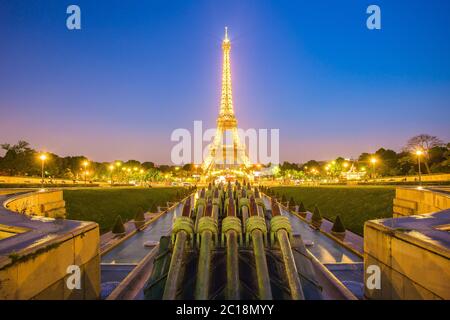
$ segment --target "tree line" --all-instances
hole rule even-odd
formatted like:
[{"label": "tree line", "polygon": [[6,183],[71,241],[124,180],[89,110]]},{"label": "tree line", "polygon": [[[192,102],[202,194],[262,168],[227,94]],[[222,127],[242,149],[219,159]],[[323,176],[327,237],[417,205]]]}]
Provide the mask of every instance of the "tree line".
[{"label": "tree line", "polygon": [[[378,176],[412,175],[418,173],[418,160],[415,151],[419,150],[423,151],[421,158],[421,169],[423,173],[450,173],[450,143],[445,144],[437,137],[425,134],[421,134],[410,139],[400,153],[390,149],[380,148],[374,153],[363,152],[357,159],[349,161],[342,157],[337,157],[328,169],[337,172],[344,170],[345,163],[350,163],[358,169],[365,167],[368,171],[375,170]],[[169,177],[175,177],[186,178],[195,173],[199,173],[202,169],[189,163],[181,167],[166,165],[156,165],[152,161],[140,162],[136,160],[105,162],[90,161],[84,155],[61,157],[52,153],[46,153],[45,168],[45,176],[49,177],[69,179],[82,179],[85,171],[90,172],[89,180],[109,180],[112,173],[115,180],[125,181],[130,179],[137,180],[142,179],[154,181],[162,180]],[[32,148],[28,142],[20,141],[15,144],[4,143],[0,145],[4,152],[4,156],[0,158],[0,175],[17,176],[41,176],[41,162],[38,157],[40,153]],[[313,168],[320,172],[324,172],[324,167],[329,161],[310,160],[305,163],[296,163],[284,162],[279,167],[279,174],[284,175],[290,172],[301,172],[306,173]],[[377,159],[376,166],[371,166],[370,161],[373,157]],[[89,161],[89,169],[83,168],[82,162]],[[120,163],[120,168],[115,166],[113,170],[109,170],[110,166]]]},{"label": "tree line", "polygon": [[[343,157],[337,157],[327,169],[338,171],[348,170],[350,167],[344,168],[344,164],[354,165],[356,170],[365,169],[369,172],[374,171],[379,176],[388,176],[411,175],[417,174],[418,170],[418,156],[416,152],[419,150],[424,153],[420,154],[421,173],[450,173],[450,143],[445,143],[435,136],[424,134],[410,138],[400,152],[389,149],[380,148],[374,153],[362,152],[357,159],[353,159],[347,160]],[[280,175],[284,176],[288,172],[308,172],[313,168],[323,173],[324,167],[331,161],[324,161],[310,160],[304,163],[300,164],[284,162],[280,165]],[[375,165],[371,164],[371,159],[376,159]]]}]

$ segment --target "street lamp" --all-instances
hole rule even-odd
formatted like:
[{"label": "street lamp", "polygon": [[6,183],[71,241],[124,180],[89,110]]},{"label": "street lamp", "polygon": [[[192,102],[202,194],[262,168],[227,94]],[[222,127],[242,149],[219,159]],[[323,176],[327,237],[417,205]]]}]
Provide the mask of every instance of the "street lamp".
[{"label": "street lamp", "polygon": [[421,173],[421,165],[420,158],[423,154],[424,152],[422,150],[418,149],[419,150],[416,150],[415,154],[417,155],[418,163],[419,182],[419,186],[422,186]]},{"label": "street lamp", "polygon": [[84,169],[84,174],[85,186],[87,183],[87,167],[89,163],[86,159],[83,163]]},{"label": "street lamp", "polygon": [[45,161],[47,158],[46,154],[42,153],[39,157],[39,158],[41,161],[41,188],[43,188],[44,180],[44,165]]},{"label": "street lamp", "polygon": [[113,167],[115,166],[111,164],[109,167],[110,172],[111,186],[113,185],[113,171],[115,167]]},{"label": "street lamp", "polygon": [[375,165],[377,161],[378,160],[374,157],[373,156],[370,160],[370,161],[372,165],[372,173],[374,179],[375,177]]}]

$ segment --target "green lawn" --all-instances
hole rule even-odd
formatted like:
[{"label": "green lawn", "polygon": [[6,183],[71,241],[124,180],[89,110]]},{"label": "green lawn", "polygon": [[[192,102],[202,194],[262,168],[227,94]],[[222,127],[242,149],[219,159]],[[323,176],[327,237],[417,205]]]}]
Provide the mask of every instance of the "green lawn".
[{"label": "green lawn", "polygon": [[178,191],[181,196],[182,187],[152,188],[145,189],[132,187],[134,188],[94,189],[85,189],[63,190],[64,200],[66,201],[67,219],[99,222],[101,234],[111,230],[117,216],[120,215],[124,222],[134,218],[135,213],[139,207],[148,210],[157,206],[166,206],[166,201],[173,201]]},{"label": "green lawn", "polygon": [[302,200],[307,210],[312,212],[316,204],[319,208],[323,217],[334,221],[335,215],[340,215],[346,228],[358,234],[363,235],[363,226],[365,221],[380,218],[392,217],[393,205],[393,199],[395,196],[395,187],[385,186],[323,186],[319,187],[277,187],[271,188],[282,197],[284,193],[289,201],[291,195],[298,205]]}]

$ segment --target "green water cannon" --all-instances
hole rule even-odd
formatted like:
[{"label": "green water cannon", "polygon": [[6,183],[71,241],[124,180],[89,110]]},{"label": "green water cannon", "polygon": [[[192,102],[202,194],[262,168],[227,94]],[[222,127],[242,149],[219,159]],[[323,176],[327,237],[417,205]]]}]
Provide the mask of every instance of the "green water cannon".
[{"label": "green water cannon", "polygon": [[187,244],[190,241],[193,248],[194,226],[191,217],[191,199],[189,196],[185,201],[181,216],[176,218],[173,225],[171,241],[172,243],[172,255],[166,282],[163,295],[163,300],[175,300],[179,287],[184,276],[183,260]]},{"label": "green water cannon", "polygon": [[259,299],[267,300],[272,299],[272,294],[269,274],[265,250],[264,246],[267,246],[267,228],[265,218],[258,214],[258,206],[253,195],[250,199],[250,216],[247,220],[246,227],[246,245],[249,246],[251,240],[254,255],[257,278],[258,291],[259,295]]},{"label": "green water cannon", "polygon": [[218,245],[218,222],[216,218],[212,216],[213,209],[213,205],[212,200],[210,197],[207,201],[206,207],[204,211],[204,215],[198,219],[198,223],[196,232],[197,238],[197,246],[200,248],[201,238],[205,233],[207,231],[211,233],[215,245]]},{"label": "green water cannon", "polygon": [[236,300],[240,298],[239,260],[238,247],[238,243],[242,246],[243,233],[242,232],[242,224],[240,219],[237,215],[237,212],[235,202],[230,193],[228,198],[226,200],[226,216],[222,221],[222,231],[221,238],[222,244],[226,249],[226,265],[227,275],[226,298],[230,300]]},{"label": "green water cannon", "polygon": [[279,246],[283,260],[285,273],[289,287],[292,300],[304,300],[305,298],[303,292],[291,246],[292,233],[292,229],[289,218],[281,214],[280,205],[274,198],[271,202],[272,212],[272,217],[270,223],[270,234],[272,247]]}]

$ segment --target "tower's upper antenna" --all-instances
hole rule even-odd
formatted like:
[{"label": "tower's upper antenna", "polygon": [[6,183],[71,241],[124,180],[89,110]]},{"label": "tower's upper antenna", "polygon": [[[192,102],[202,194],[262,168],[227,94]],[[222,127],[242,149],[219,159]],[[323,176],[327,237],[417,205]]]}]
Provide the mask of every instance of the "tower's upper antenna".
[{"label": "tower's upper antenna", "polygon": [[225,41],[229,41],[228,36],[228,28],[226,25],[225,30],[225,40],[224,38]]}]

